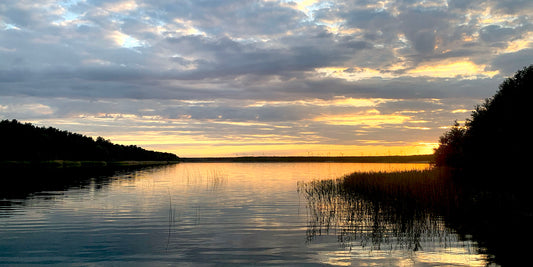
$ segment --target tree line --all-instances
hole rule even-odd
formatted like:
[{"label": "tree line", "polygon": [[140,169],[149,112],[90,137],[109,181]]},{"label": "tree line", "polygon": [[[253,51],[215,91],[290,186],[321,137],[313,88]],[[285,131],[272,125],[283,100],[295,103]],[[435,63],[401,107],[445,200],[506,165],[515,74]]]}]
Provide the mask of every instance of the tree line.
[{"label": "tree line", "polygon": [[147,150],[134,145],[126,145],[114,144],[109,140],[102,137],[93,138],[80,134],[62,130],[51,127],[40,127],[27,123],[22,123],[16,120],[2,120],[0,123],[0,139],[1,144],[0,160],[8,161],[17,160],[31,161],[54,160],[68,160],[87,161],[91,160],[104,161],[176,161],[180,158],[174,154],[170,153]]},{"label": "tree line", "polygon": [[449,166],[462,169],[487,170],[525,170],[531,158],[532,148],[532,109],[531,104],[533,100],[533,64],[516,72],[513,76],[506,79],[499,85],[499,89],[493,97],[485,99],[484,103],[477,105],[463,126],[456,121],[452,127],[439,138],[439,146],[434,152],[436,166]]}]

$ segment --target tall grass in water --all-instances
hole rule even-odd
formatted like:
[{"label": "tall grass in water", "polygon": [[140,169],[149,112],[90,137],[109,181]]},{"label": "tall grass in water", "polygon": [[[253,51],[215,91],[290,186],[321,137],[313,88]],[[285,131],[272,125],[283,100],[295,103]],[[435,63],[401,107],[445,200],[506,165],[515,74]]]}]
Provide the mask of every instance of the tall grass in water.
[{"label": "tall grass in water", "polygon": [[[299,184],[297,189],[307,198],[309,215],[307,234],[308,240],[312,241],[320,236],[334,231],[340,242],[349,246],[356,245],[369,246],[373,249],[382,249],[384,244],[393,249],[399,247],[413,251],[424,249],[423,244],[442,244],[447,248],[453,239],[458,241],[468,239],[476,242],[480,253],[487,256],[488,263],[494,263],[505,266],[519,266],[525,261],[530,261],[530,247],[524,244],[533,239],[533,204],[529,187],[516,191],[511,175],[491,177],[469,172],[453,172],[446,169],[435,168],[422,171],[409,171],[390,173],[356,173],[334,180],[313,181]],[[489,181],[500,179],[511,185],[495,187],[489,183],[473,183],[464,181],[483,181],[484,177]]]},{"label": "tall grass in water", "polygon": [[373,249],[384,249],[385,244],[388,249],[400,249],[416,251],[422,249],[423,244],[447,243],[452,236],[450,229],[445,227],[440,211],[455,209],[457,204],[456,197],[457,190],[443,170],[437,169],[420,171],[409,171],[390,173],[377,172],[373,173],[356,173],[334,180],[321,180],[298,184],[298,189],[308,200],[309,215],[307,235],[309,241],[334,231],[342,244],[348,246],[359,245]]},{"label": "tall grass in water", "polygon": [[388,173],[355,173],[347,176],[340,180],[343,189],[348,193],[354,195],[359,196],[371,201],[389,205],[402,210],[416,208],[417,211],[440,211],[444,209],[454,208],[457,204],[457,196],[461,194],[461,188],[456,186],[452,180],[452,176],[449,171],[445,169],[436,168],[434,169],[419,171],[418,170]]}]

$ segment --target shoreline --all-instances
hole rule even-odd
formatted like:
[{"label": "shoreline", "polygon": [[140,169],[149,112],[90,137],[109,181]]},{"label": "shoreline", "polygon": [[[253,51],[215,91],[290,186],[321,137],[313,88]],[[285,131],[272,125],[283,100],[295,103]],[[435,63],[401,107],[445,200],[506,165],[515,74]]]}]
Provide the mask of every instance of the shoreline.
[{"label": "shoreline", "polygon": [[214,157],[180,158],[179,161],[136,161],[132,160],[116,161],[52,160],[24,160],[0,161],[0,168],[44,168],[59,169],[82,168],[130,167],[154,166],[167,165],[181,163],[290,163],[294,162],[303,163],[307,162],[312,163],[408,163],[431,163],[433,159],[433,155],[430,154],[426,155],[392,156],[253,156],[231,157]]},{"label": "shoreline", "polygon": [[344,163],[430,163],[433,159],[432,153],[427,155],[392,156],[254,156],[232,157],[210,157],[188,158],[180,158],[180,162],[187,163],[229,163],[233,162],[238,163],[259,163],[263,162],[266,163],[270,162],[274,163],[291,162],[321,162]]},{"label": "shoreline", "polygon": [[178,161],[132,161],[128,160],[124,161],[87,161],[65,160],[47,160],[43,161],[0,161],[0,168],[47,168],[56,169],[79,168],[95,168],[118,167],[130,167],[153,166],[175,164],[180,162]]}]

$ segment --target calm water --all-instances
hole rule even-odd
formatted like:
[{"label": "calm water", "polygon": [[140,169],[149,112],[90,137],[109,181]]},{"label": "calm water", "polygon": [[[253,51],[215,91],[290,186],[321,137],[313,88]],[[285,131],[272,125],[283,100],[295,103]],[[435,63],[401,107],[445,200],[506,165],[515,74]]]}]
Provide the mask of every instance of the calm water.
[{"label": "calm water", "polygon": [[[431,230],[421,229],[422,238],[417,241],[416,248],[396,235],[388,235],[387,230],[375,231],[371,222],[358,233],[360,237],[346,240],[342,225],[324,225],[321,218],[317,218],[316,211],[298,189],[299,183],[321,179],[334,179],[355,171],[387,171],[428,168],[427,164],[292,163],[183,163],[176,165],[118,173],[111,176],[96,176],[74,181],[67,187],[45,187],[45,191],[22,193],[0,198],[0,265],[29,264],[90,265],[252,265],[388,265],[399,266],[424,265],[462,265],[467,266],[486,265],[486,255],[478,254],[476,244],[470,241],[461,241],[455,233],[440,223],[434,224]],[[372,243],[377,232],[382,234],[379,243]]]}]

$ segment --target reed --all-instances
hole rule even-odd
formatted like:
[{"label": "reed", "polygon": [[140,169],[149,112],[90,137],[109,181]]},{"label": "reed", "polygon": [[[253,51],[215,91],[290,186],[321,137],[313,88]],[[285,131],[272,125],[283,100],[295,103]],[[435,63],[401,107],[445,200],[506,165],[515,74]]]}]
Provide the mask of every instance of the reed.
[{"label": "reed", "polygon": [[422,209],[440,210],[444,208],[448,209],[456,205],[455,201],[458,194],[461,194],[461,188],[455,185],[448,170],[437,168],[426,170],[418,170],[388,173],[355,173],[347,176],[340,180],[343,190],[350,194],[356,194],[366,199],[383,203],[387,203],[395,206],[402,205],[416,206],[417,209]]},{"label": "reed", "polygon": [[533,239],[533,232],[530,227],[533,222],[533,206],[528,188],[517,190],[515,185],[501,186],[495,187],[490,183],[472,183],[467,181],[478,181],[500,179],[513,176],[494,176],[500,173],[487,177],[479,173],[465,172],[443,168],[434,168],[421,171],[408,171],[389,173],[355,173],[333,180],[319,180],[298,184],[298,190],[308,201],[308,218],[307,237],[310,242],[322,235],[335,233],[341,243],[347,246],[359,245],[368,246],[373,249],[383,249],[385,245],[392,249],[400,247],[414,251],[424,249],[423,244],[442,244],[447,248],[450,241],[473,240],[479,245],[479,252],[488,256],[489,263],[513,266],[518,265],[529,252],[529,247],[521,245],[523,241]]},{"label": "reed", "polygon": [[441,169],[431,169],[420,171],[407,171],[390,173],[378,172],[364,172],[354,173],[335,180],[319,180],[298,184],[298,190],[308,201],[308,222],[307,237],[310,242],[319,236],[334,232],[341,243],[346,246],[352,246],[356,244],[373,249],[382,249],[384,245],[391,249],[399,247],[415,251],[421,249],[424,241],[428,241],[446,244],[451,237],[451,230],[445,226],[441,214],[457,208],[457,189],[449,179],[446,171]]}]

